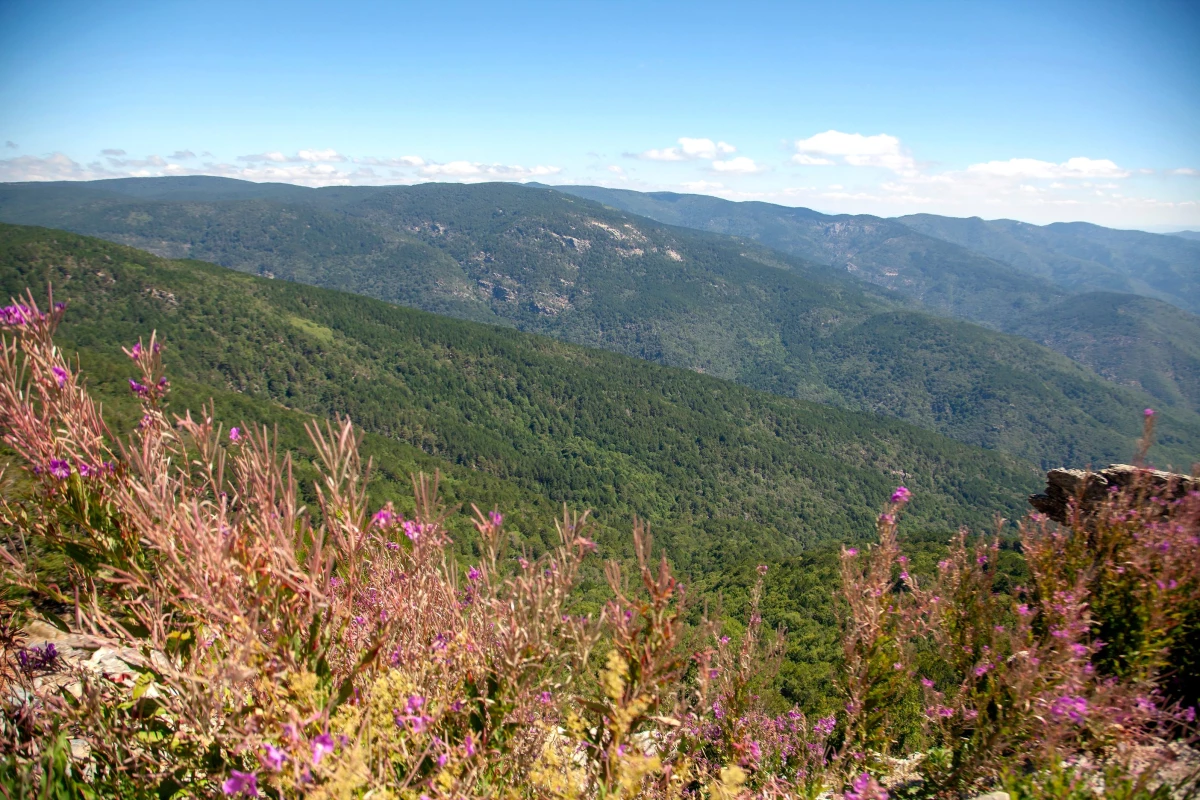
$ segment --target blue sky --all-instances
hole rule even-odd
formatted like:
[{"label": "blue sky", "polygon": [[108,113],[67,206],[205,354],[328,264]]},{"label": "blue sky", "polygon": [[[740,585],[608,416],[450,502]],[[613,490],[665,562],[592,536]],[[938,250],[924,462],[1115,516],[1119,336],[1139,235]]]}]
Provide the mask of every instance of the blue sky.
[{"label": "blue sky", "polygon": [[919,212],[1016,218],[1034,222],[1076,219],[1151,230],[1200,226],[1200,2],[661,3],[201,3],[5,1],[0,13],[0,180],[84,179],[122,175],[209,174],[307,184],[501,180],[602,184],[644,190],[692,191],[834,211],[894,215]]}]

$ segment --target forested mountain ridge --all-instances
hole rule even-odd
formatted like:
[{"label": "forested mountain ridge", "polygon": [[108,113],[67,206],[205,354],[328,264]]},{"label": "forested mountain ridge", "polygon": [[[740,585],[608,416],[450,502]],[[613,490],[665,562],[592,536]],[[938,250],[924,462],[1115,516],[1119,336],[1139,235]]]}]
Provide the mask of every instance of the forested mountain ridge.
[{"label": "forested mountain ridge", "polygon": [[1035,277],[957,245],[914,230],[898,222],[869,215],[827,215],[812,210],[752,201],[734,202],[710,196],[659,192],[648,193],[591,186],[556,186],[551,188],[669,224],[748,238],[773,249],[836,268],[910,298],[932,312],[968,320],[999,329],[1010,315],[1045,309],[1065,293],[1049,281]]},{"label": "forested mountain ridge", "polygon": [[[745,236],[782,251],[839,266],[859,276],[912,297],[925,307],[1029,338],[1088,366],[1112,381],[1145,390],[1161,404],[1200,408],[1192,361],[1200,317],[1178,310],[1192,308],[1191,289],[1200,278],[1200,259],[1190,254],[1194,246],[1167,241],[1171,237],[1078,224],[1044,226],[922,215],[888,219],[864,215],[826,215],[806,209],[754,202],[732,202],[709,196],[642,192],[583,186],[555,188],[668,223]],[[1133,293],[1097,303],[1099,295],[1077,298],[1074,292],[1096,289]],[[1120,322],[1097,312],[1103,304],[1119,304]],[[1023,232],[1024,243],[1006,231],[1012,228]],[[1151,364],[1164,368],[1160,373],[1147,368]]]},{"label": "forested mountain ridge", "polygon": [[[896,482],[905,481],[917,495],[910,517],[914,525],[949,531],[959,524],[986,525],[992,512],[1020,513],[1026,493],[1039,485],[1037,468],[1000,453],[974,448],[899,421],[779,397],[718,379],[519,332],[441,317],[340,292],[257,278],[196,261],[171,261],[122,246],[58,231],[2,225],[0,229],[0,290],[12,295],[28,286],[41,293],[49,280],[70,311],[61,332],[64,347],[81,349],[87,366],[109,364],[129,342],[155,329],[167,343],[167,366],[172,379],[189,383],[193,397],[209,386],[228,401],[232,393],[249,399],[242,412],[271,423],[272,405],[319,416],[348,415],[365,430],[557,502],[595,509],[605,525],[624,525],[634,513],[663,527],[670,543],[686,528],[729,538],[795,546],[871,535],[875,513]],[[119,371],[98,387],[119,397],[129,394]]]},{"label": "forested mountain ridge", "polygon": [[1042,226],[1011,220],[988,220],[920,214],[896,218],[898,222],[932,236],[964,246],[1033,275],[1041,276],[1072,292],[1097,291],[1124,292],[1156,298],[1193,313],[1200,313],[1200,243],[1183,237],[1107,228],[1083,222],[1057,223]]},{"label": "forested mountain ridge", "polygon": [[[72,185],[8,185],[0,188],[0,215],[33,217],[174,255],[200,256],[245,271],[341,289],[463,318],[494,322],[722,377],[784,395],[896,416],[972,444],[998,448],[1044,465],[1105,463],[1126,458],[1138,433],[1136,411],[1154,403],[1147,395],[1112,385],[1097,375],[1023,339],[909,310],[836,267],[810,264],[744,240],[665,226],[557,192],[508,184],[306,188],[209,179],[157,179]],[[1200,448],[1200,417],[1180,408],[1163,416],[1164,458],[1188,465]],[[117,184],[125,195],[100,189]]]}]

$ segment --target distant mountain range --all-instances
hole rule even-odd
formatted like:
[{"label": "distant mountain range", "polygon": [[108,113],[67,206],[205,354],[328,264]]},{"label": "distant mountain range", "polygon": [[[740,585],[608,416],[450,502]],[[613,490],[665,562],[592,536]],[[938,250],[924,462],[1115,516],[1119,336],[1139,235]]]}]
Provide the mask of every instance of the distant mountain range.
[{"label": "distant mountain range", "polygon": [[[140,247],[165,256],[200,258],[254,274],[349,291],[464,319],[500,324],[725,378],[776,394],[888,415],[1044,465],[1100,463],[1128,458],[1137,434],[1141,407],[1165,405],[1159,460],[1187,466],[1200,454],[1195,318],[1152,300],[1134,303],[1115,298],[1123,324],[1116,324],[1100,300],[1085,307],[1073,302],[1069,290],[962,247],[880,218],[830,218],[800,209],[716,201],[735,222],[742,206],[765,206],[754,213],[792,214],[758,241],[665,225],[560,191],[508,184],[307,188],[203,178],[0,185],[0,220],[64,228]],[[982,320],[1022,335],[1012,336],[922,310]],[[1078,360],[1078,364],[1029,340],[1049,344]],[[715,199],[684,196],[688,205]],[[627,192],[626,200],[657,197]]]},{"label": "distant mountain range", "polygon": [[1182,231],[1174,232],[1170,235],[1181,237],[1186,239],[1200,241],[1200,231],[1189,231]]},{"label": "distant mountain range", "polygon": [[[637,192],[589,186],[562,186],[554,188],[671,224],[747,237],[778,250],[835,266],[918,301],[925,308],[1033,339],[1090,367],[1114,382],[1142,388],[1161,402],[1200,410],[1200,345],[1195,335],[1200,321],[1200,242],[1180,241],[1172,236],[1109,229],[1083,223],[1064,223],[1041,227],[1017,222],[916,215],[891,220],[867,215],[826,215],[806,209],[755,202],[732,202],[709,196]],[[1119,305],[1119,319],[1106,313]]]}]

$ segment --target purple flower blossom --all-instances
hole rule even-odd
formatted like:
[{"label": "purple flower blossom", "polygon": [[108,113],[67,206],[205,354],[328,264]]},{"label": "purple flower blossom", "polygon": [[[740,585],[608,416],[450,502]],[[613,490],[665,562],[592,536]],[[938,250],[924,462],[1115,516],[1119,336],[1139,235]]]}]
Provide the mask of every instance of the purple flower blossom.
[{"label": "purple flower blossom", "polygon": [[473,566],[468,570],[468,580],[472,582],[478,582],[481,578],[481,573],[477,567]]},{"label": "purple flower blossom", "polygon": [[906,504],[911,498],[911,493],[905,486],[900,486],[892,493],[890,500],[893,504]]},{"label": "purple flower blossom", "polygon": [[1151,408],[1146,408],[1144,411],[1144,416],[1148,418],[1155,416],[1155,411]]},{"label": "purple flower blossom", "polygon": [[64,387],[68,377],[67,371],[61,367],[57,366],[53,366],[51,371],[55,377],[58,387],[60,388]]},{"label": "purple flower blossom", "polygon": [[133,345],[129,352],[132,359],[137,360],[140,356],[143,349],[140,341]]},{"label": "purple flower blossom", "polygon": [[324,758],[324,757],[333,753],[335,749],[335,744],[333,739],[330,734],[324,733],[314,738],[311,742],[313,765],[318,765]]},{"label": "purple flower blossom", "polygon": [[252,773],[247,773],[232,769],[230,776],[222,785],[222,789],[225,795],[231,795],[242,794],[246,796],[255,797],[259,795],[257,784],[257,776]]},{"label": "purple flower blossom", "polygon": [[52,459],[49,463],[48,468],[49,474],[53,477],[59,480],[65,480],[70,476],[71,470],[70,464],[66,461],[61,459]]},{"label": "purple flower blossom", "polygon": [[59,655],[54,643],[47,643],[40,647],[24,648],[18,652],[18,663],[21,670],[27,675],[41,671],[54,670],[57,666]]},{"label": "purple flower blossom", "polygon": [[285,751],[274,745],[268,744],[264,746],[265,753],[262,756],[263,763],[273,771],[280,771],[287,758]]},{"label": "purple flower blossom", "polygon": [[390,525],[396,516],[391,510],[384,508],[375,513],[372,518],[372,524],[380,528],[384,528]]},{"label": "purple flower blossom", "polygon": [[821,718],[813,725],[813,732],[817,735],[823,737],[829,736],[834,730],[836,723],[835,717],[831,715],[827,717]]},{"label": "purple flower blossom", "polygon": [[489,513],[489,519],[492,525],[499,528],[503,522],[503,515],[499,512],[494,510]]},{"label": "purple flower blossom", "polygon": [[142,396],[146,395],[148,391],[147,387],[130,377],[129,381],[130,389],[135,395]]},{"label": "purple flower blossom", "polygon": [[16,304],[7,306],[0,309],[0,323],[11,326],[20,327],[25,325],[43,316],[36,313],[30,307],[23,304]]},{"label": "purple flower blossom", "polygon": [[542,704],[547,705],[552,704],[552,694],[548,691],[542,691],[539,696],[539,700]]},{"label": "purple flower blossom", "polygon": [[1066,716],[1073,722],[1077,724],[1084,722],[1089,710],[1089,705],[1087,699],[1081,696],[1073,696],[1065,695],[1056,699],[1051,707],[1051,713],[1060,716]]},{"label": "purple flower blossom", "polygon": [[856,556],[858,552],[857,548],[850,547],[844,550],[844,554],[851,557]]},{"label": "purple flower blossom", "polygon": [[931,689],[935,686],[934,681],[928,678],[921,678],[920,683],[925,687]]},{"label": "purple flower blossom", "polygon": [[852,781],[850,789],[844,792],[843,796],[844,800],[888,800],[888,794],[870,774],[863,772]]},{"label": "purple flower blossom", "polygon": [[768,566],[764,564],[761,564],[756,567],[757,574],[761,575],[765,575],[768,570]]},{"label": "purple flower blossom", "polygon": [[235,426],[230,428],[229,434],[229,438],[231,442],[238,442],[241,440],[242,436],[240,428]]}]

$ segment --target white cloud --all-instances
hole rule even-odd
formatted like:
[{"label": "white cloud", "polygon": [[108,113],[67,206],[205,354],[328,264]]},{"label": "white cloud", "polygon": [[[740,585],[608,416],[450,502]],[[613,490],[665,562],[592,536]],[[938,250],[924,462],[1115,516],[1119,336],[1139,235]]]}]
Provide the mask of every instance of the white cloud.
[{"label": "white cloud", "polygon": [[441,177],[484,180],[493,179],[515,179],[551,176],[561,171],[560,167],[540,165],[528,168],[518,165],[486,164],[478,162],[459,161],[444,163],[428,163],[419,170],[422,175],[428,177]]},{"label": "white cloud", "polygon": [[996,161],[974,164],[967,167],[968,172],[983,175],[1004,178],[1046,179],[1083,178],[1124,178],[1130,175],[1129,171],[1121,168],[1111,160],[1075,157],[1059,164],[1030,158],[1013,158],[1006,161]]},{"label": "white cloud", "polygon": [[885,168],[900,173],[915,172],[916,164],[912,157],[903,152],[898,138],[885,134],[867,136],[857,133],[850,134],[831,129],[793,143],[798,155],[792,158],[795,163],[810,165],[834,163],[828,157],[836,157],[849,166]]},{"label": "white cloud", "polygon": [[275,151],[257,154],[245,155],[236,157],[238,161],[251,162],[261,162],[266,161],[280,163],[286,162],[287,158],[281,152]]},{"label": "white cloud", "polygon": [[425,166],[426,161],[418,156],[403,156],[392,158],[384,158],[368,157],[355,159],[356,163],[374,166],[382,166],[398,168]]},{"label": "white cloud", "polygon": [[113,156],[117,157],[126,155],[126,151],[122,149],[111,148],[101,150],[101,155],[108,156]]},{"label": "white cloud", "polygon": [[711,166],[715,171],[742,174],[749,174],[761,171],[761,168],[751,159],[744,156],[738,157],[726,160],[714,160]]},{"label": "white cloud", "polygon": [[1182,167],[1172,170],[1171,169],[1171,174],[1194,177],[1200,177],[1200,170],[1194,168]]},{"label": "white cloud", "polygon": [[815,166],[822,166],[833,165],[835,162],[827,158],[808,155],[808,154],[801,153],[792,156],[792,162],[802,165]]},{"label": "white cloud", "polygon": [[104,178],[118,177],[120,173],[115,173],[98,163],[85,166],[78,163],[61,153],[55,153],[47,157],[21,156],[0,160],[0,181],[22,182],[27,181],[92,180]]},{"label": "white cloud", "polygon": [[620,176],[625,176],[625,170],[621,167],[617,165],[609,165],[607,168],[608,171]]},{"label": "white cloud", "polygon": [[169,157],[173,160],[188,160],[196,157],[192,151],[188,150],[178,150]]},{"label": "white cloud", "polygon": [[255,154],[238,156],[236,160],[253,163],[262,162],[285,163],[340,163],[348,161],[346,157],[332,149],[305,149],[298,151],[296,155],[288,156],[279,151],[271,151]]},{"label": "white cloud", "polygon": [[298,161],[323,163],[330,162],[345,162],[347,159],[335,150],[331,149],[326,149],[322,150],[300,150],[297,155]]},{"label": "white cloud", "polygon": [[643,159],[657,161],[679,161],[705,159],[713,159],[737,152],[735,147],[723,141],[716,142],[706,138],[696,138],[682,137],[677,140],[679,147],[647,150],[636,156]]},{"label": "white cloud", "polygon": [[167,161],[157,155],[151,155],[144,159],[120,159],[109,156],[106,160],[114,167],[129,167],[135,169],[143,169],[149,167],[163,167],[167,166]]},{"label": "white cloud", "polygon": [[679,185],[691,192],[706,192],[725,188],[723,184],[718,182],[711,182],[701,180],[690,182],[684,182]]}]

